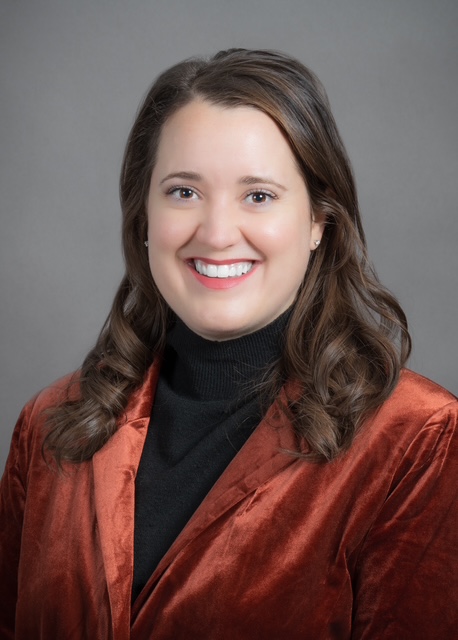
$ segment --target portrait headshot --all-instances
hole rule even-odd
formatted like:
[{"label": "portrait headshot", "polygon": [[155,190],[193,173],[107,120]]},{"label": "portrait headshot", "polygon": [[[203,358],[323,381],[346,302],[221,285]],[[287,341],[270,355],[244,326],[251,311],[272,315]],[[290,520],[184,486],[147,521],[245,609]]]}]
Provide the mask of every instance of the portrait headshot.
[{"label": "portrait headshot", "polygon": [[452,640],[458,635],[458,382],[456,337],[458,253],[457,5],[449,0],[368,3],[362,0],[183,2],[28,0],[4,3],[0,9],[2,110],[1,181],[2,394],[5,413],[0,433],[0,639],[167,640],[174,639]]}]

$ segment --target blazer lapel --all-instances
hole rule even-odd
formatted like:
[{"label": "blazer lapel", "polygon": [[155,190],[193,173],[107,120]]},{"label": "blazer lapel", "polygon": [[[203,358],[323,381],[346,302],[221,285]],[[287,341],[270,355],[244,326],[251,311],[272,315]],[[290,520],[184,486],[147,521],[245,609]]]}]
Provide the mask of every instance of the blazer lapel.
[{"label": "blazer lapel", "polygon": [[[289,421],[280,410],[276,401],[254,432],[215,484],[161,561],[136,601],[132,611],[133,621],[151,595],[158,580],[181,550],[204,531],[223,514],[254,491],[271,477],[298,460],[287,451],[298,451],[297,439]],[[279,399],[286,403],[286,391],[283,390]]]},{"label": "blazer lapel", "polygon": [[94,485],[94,496],[98,530],[112,614],[114,638],[130,638],[130,609],[133,568],[133,544],[135,493],[135,479],[150,418],[151,406],[158,377],[159,365],[155,364],[149,369],[144,385],[133,394],[126,411],[125,421],[104,447],[95,454],[92,461]]}]

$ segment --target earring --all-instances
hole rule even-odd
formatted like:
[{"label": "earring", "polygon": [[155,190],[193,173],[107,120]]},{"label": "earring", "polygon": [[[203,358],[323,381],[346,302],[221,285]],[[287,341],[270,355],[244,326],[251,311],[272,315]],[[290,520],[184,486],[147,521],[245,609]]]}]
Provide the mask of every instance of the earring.
[{"label": "earring", "polygon": [[318,247],[320,244],[320,240],[315,240],[317,241],[314,241],[315,246]]},{"label": "earring", "polygon": [[149,246],[149,243],[147,239],[145,242],[144,240],[144,244],[146,248],[147,247]]}]

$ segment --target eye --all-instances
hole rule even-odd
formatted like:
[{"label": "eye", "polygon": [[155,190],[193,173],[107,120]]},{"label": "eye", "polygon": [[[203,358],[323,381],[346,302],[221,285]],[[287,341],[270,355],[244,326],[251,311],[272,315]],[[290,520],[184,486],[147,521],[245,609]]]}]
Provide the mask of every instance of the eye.
[{"label": "eye", "polygon": [[250,204],[260,205],[265,204],[277,198],[277,196],[271,192],[263,190],[257,190],[250,191],[246,196],[245,200]]},{"label": "eye", "polygon": [[177,199],[182,200],[192,200],[198,197],[196,193],[193,189],[188,187],[181,186],[179,187],[173,187],[167,191],[167,194]]}]

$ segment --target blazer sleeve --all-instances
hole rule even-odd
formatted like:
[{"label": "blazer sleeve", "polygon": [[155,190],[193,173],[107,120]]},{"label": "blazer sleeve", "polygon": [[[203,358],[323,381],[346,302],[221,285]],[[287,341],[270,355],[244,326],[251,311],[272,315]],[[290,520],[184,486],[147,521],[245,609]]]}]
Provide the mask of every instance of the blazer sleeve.
[{"label": "blazer sleeve", "polygon": [[27,447],[25,441],[25,433],[28,420],[29,405],[24,408],[14,430],[9,454],[0,484],[0,637],[5,639],[14,638],[15,630],[15,616],[18,591],[18,570],[20,554],[22,528],[26,494],[25,481],[22,471],[27,454]]},{"label": "blazer sleeve", "polygon": [[389,493],[360,550],[354,576],[354,612],[352,639],[371,640],[375,638],[413,640],[420,638],[446,640],[458,637],[458,476],[457,403],[453,402],[431,417],[407,449],[393,479]]}]

